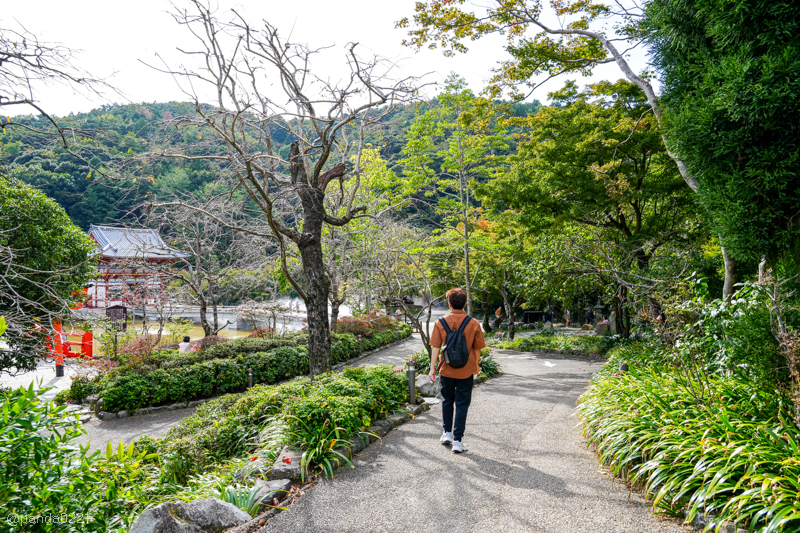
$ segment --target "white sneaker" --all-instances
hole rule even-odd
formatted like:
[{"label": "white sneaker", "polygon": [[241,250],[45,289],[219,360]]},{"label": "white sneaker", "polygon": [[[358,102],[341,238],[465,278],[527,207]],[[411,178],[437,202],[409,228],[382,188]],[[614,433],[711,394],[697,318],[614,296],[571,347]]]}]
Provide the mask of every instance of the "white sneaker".
[{"label": "white sneaker", "polygon": [[457,440],[452,443],[452,449],[453,453],[460,453],[468,451],[468,450],[466,446],[462,441]]},{"label": "white sneaker", "polygon": [[453,437],[452,432],[443,432],[442,436],[440,437],[440,441],[443,445],[452,444],[453,442]]}]

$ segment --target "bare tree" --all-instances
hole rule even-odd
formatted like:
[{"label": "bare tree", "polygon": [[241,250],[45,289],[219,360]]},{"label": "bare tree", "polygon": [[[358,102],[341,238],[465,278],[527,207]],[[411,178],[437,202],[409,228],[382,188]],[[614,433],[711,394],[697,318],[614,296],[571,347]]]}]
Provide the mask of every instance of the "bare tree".
[{"label": "bare tree", "polygon": [[264,240],[247,233],[232,231],[214,217],[203,213],[217,211],[219,202],[215,200],[203,202],[198,200],[194,205],[202,207],[200,211],[180,206],[154,209],[149,212],[146,224],[159,227],[159,232],[170,246],[185,255],[173,263],[166,263],[160,266],[159,270],[164,279],[171,284],[176,300],[198,306],[201,327],[206,335],[217,335],[219,331],[235,322],[236,317],[222,320],[219,314],[219,309],[225,301],[237,301],[246,295],[249,289],[258,280],[247,273],[261,269],[267,259]]},{"label": "bare tree", "polygon": [[[222,18],[199,0],[191,1],[191,11],[177,11],[174,19],[197,39],[198,50],[186,52],[189,60],[199,59],[203,66],[194,70],[163,69],[185,83],[187,93],[195,103],[196,115],[176,118],[169,124],[175,136],[185,132],[215,145],[205,150],[178,152],[166,141],[163,148],[148,155],[187,160],[212,160],[220,163],[230,199],[241,193],[248,199],[247,207],[258,223],[245,226],[229,221],[226,204],[221,212],[206,214],[232,229],[272,240],[280,255],[284,273],[308,308],[310,372],[314,376],[330,368],[330,340],[327,303],[331,280],[326,276],[321,234],[325,225],[343,227],[356,218],[365,216],[365,206],[355,203],[360,181],[358,153],[353,168],[349,168],[340,142],[346,127],[362,132],[379,121],[397,104],[409,100],[415,93],[407,80],[389,81],[386,75],[391,66],[376,59],[365,61],[357,55],[355,43],[348,46],[346,54],[347,74],[339,84],[314,76],[311,64],[320,51],[282,39],[277,29],[266,21],[255,28],[234,9]],[[340,188],[344,209],[336,216],[325,209],[325,199],[332,181],[354,180],[346,193]],[[286,266],[287,256],[295,246],[302,260],[303,280],[295,278]],[[181,205],[203,212],[202,207],[179,202],[167,202],[160,205]],[[213,95],[213,105],[203,104],[204,94]]]},{"label": "bare tree", "polygon": [[[430,353],[431,322],[433,307],[444,299],[444,294],[436,290],[441,281],[430,268],[431,257],[435,249],[442,245],[435,238],[422,238],[419,230],[395,221],[385,220],[381,226],[380,238],[382,245],[373,263],[372,275],[381,291],[383,297],[389,301],[393,301],[402,308],[404,314],[414,328],[419,331],[426,350]],[[404,297],[412,294],[421,297],[423,304],[420,306],[409,303]]]}]

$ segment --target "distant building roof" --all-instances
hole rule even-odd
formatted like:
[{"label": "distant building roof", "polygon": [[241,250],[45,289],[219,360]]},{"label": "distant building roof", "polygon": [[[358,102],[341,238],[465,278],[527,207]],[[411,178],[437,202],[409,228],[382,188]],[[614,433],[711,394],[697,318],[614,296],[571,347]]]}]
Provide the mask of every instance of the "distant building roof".
[{"label": "distant building roof", "polygon": [[96,242],[100,251],[100,256],[112,259],[160,259],[164,260],[184,258],[189,255],[168,247],[155,229],[137,229],[114,227],[90,225],[89,233]]}]

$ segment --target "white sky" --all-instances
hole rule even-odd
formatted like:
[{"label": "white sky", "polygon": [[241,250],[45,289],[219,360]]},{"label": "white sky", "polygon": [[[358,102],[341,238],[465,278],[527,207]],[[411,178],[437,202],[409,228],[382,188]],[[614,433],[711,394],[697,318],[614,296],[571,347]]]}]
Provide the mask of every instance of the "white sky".
[{"label": "white sky", "polygon": [[[106,103],[186,101],[186,97],[171,78],[144,65],[140,61],[157,64],[156,51],[173,66],[180,64],[183,56],[175,49],[179,46],[191,47],[192,37],[170,17],[171,3],[165,0],[81,0],[74,2],[47,0],[28,0],[6,4],[0,14],[0,26],[17,27],[17,21],[43,41],[56,42],[80,51],[75,62],[94,76],[104,78],[122,94],[107,94],[105,99],[72,93],[69,88],[58,86],[37,89],[35,94],[45,109],[56,115],[87,111]],[[284,37],[294,28],[292,41],[317,46],[336,45],[341,51],[350,42],[358,42],[362,55],[369,51],[400,63],[400,70],[394,76],[431,74],[427,82],[441,82],[452,70],[464,77],[476,93],[482,89],[497,61],[506,57],[501,37],[486,38],[470,44],[470,53],[446,59],[439,50],[416,52],[400,45],[406,31],[393,28],[395,22],[405,16],[412,17],[415,2],[411,0],[306,0],[292,3],[273,0],[218,0],[221,9],[236,7],[252,22],[265,18],[278,27]],[[582,83],[604,79],[616,80],[623,77],[614,63],[598,67],[592,78],[578,81]],[[549,81],[533,97],[545,102],[547,94],[563,85],[566,78]],[[639,72],[646,64],[644,53],[635,51],[632,58],[633,68]],[[337,65],[324,64],[318,67],[328,76],[335,77]],[[33,110],[16,109],[17,114],[28,114]],[[187,5],[177,0],[178,5]]]}]

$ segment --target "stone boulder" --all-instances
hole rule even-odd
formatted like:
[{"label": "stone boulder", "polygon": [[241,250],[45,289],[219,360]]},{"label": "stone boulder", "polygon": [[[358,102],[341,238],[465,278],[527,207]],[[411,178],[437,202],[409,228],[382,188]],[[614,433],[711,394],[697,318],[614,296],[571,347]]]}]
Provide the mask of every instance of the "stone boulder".
[{"label": "stone boulder", "polygon": [[602,336],[606,334],[609,330],[609,325],[606,323],[602,323],[597,325],[597,330],[596,328],[597,334],[598,336]]},{"label": "stone boulder", "polygon": [[585,324],[582,326],[582,330],[589,331],[594,330],[594,326],[591,324]]},{"label": "stone boulder", "polygon": [[415,385],[422,397],[434,397],[439,393],[441,386],[440,379],[437,375],[436,381],[432,383],[427,375],[421,375],[416,377]]},{"label": "stone boulder", "polygon": [[250,515],[231,504],[215,498],[207,498],[186,503],[164,503],[143,512],[130,528],[128,533],[220,533],[233,526],[251,519]]},{"label": "stone boulder", "polygon": [[286,497],[292,486],[292,481],[288,479],[282,479],[269,481],[261,480],[257,480],[254,487],[260,487],[256,497],[260,504],[258,514],[266,512],[270,506],[275,506],[274,498],[280,501]]},{"label": "stone boulder", "polygon": [[268,475],[268,480],[273,480],[288,479],[294,482],[300,482],[302,477],[302,451],[288,448],[284,448],[274,463]]},{"label": "stone boulder", "polygon": [[553,329],[553,323],[550,321],[546,321],[543,326],[543,330],[547,330],[552,331]]}]

